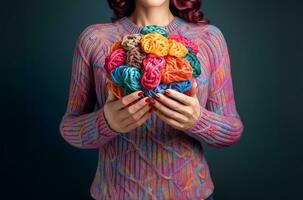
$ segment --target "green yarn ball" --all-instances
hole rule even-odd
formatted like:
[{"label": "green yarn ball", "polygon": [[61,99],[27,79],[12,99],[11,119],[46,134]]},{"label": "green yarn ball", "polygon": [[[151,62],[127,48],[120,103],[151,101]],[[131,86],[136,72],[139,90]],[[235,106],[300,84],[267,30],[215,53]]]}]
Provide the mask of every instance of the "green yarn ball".
[{"label": "green yarn ball", "polygon": [[190,48],[186,48],[188,49],[188,53],[183,57],[187,60],[188,60],[193,70],[192,76],[196,78],[197,77],[201,74],[201,65],[199,59],[197,57]]}]

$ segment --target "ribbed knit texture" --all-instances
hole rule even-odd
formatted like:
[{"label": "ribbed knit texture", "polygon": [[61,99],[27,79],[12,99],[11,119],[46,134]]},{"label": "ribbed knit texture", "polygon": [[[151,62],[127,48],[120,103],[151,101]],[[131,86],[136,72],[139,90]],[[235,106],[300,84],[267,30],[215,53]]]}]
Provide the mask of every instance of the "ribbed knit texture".
[{"label": "ribbed knit texture", "polygon": [[[60,132],[64,139],[73,146],[80,148],[99,148],[99,160],[95,177],[91,186],[91,196],[96,199],[122,199],[192,199],[205,199],[214,191],[214,185],[210,175],[207,162],[204,156],[203,143],[216,147],[224,147],[232,145],[239,140],[244,128],[236,108],[234,97],[229,55],[226,41],[220,29],[213,25],[198,25],[187,22],[177,17],[166,26],[169,34],[179,34],[183,35],[196,43],[199,49],[198,58],[201,63],[201,74],[197,77],[198,89],[198,94],[201,110],[200,118],[190,129],[184,132],[173,128],[161,120],[155,113],[140,127],[128,133],[119,133],[112,130],[104,117],[103,106],[108,95],[104,65],[105,57],[109,54],[111,44],[121,38],[126,34],[139,33],[141,28],[126,17],[113,23],[95,24],[87,27],[80,35],[77,41],[74,53],[71,72],[69,97],[66,110],[60,124]],[[97,104],[97,111],[93,108]]]}]

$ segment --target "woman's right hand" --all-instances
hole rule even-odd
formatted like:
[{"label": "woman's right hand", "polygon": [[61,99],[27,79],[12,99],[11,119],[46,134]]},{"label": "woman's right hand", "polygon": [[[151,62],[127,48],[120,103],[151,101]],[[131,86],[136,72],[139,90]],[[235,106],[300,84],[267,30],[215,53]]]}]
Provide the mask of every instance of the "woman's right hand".
[{"label": "woman's right hand", "polygon": [[149,118],[151,114],[149,111],[152,107],[149,105],[155,102],[150,97],[139,98],[144,94],[140,95],[140,91],[137,91],[130,94],[119,99],[115,96],[108,87],[108,97],[105,103],[104,108],[104,115],[110,127],[115,131],[121,133],[127,133],[140,126]]}]

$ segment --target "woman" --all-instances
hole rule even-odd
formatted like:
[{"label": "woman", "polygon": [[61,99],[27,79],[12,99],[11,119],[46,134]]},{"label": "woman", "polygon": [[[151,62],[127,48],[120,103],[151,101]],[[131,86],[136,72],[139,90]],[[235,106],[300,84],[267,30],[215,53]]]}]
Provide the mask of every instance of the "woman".
[{"label": "woman", "polygon": [[[78,38],[74,54],[67,109],[60,124],[60,132],[64,139],[72,145],[81,148],[98,148],[100,153],[97,171],[91,187],[91,194],[94,199],[208,199],[213,199],[214,186],[203,151],[202,142],[214,147],[227,147],[238,141],[243,131],[243,126],[235,104],[228,49],[224,37],[219,29],[203,18],[203,14],[200,10],[200,1],[162,0],[147,1],[143,0],[114,0],[108,2],[116,16],[111,23],[89,25]],[[142,27],[150,24],[154,24],[165,27],[170,34],[180,34],[185,36],[196,43],[198,47],[198,52],[197,56],[201,64],[201,72],[188,96],[171,89],[162,94],[158,93],[155,99],[145,97],[142,91],[136,91],[119,99],[107,88],[104,63],[112,45],[126,34],[139,33]],[[97,109],[93,110],[96,102]]]}]

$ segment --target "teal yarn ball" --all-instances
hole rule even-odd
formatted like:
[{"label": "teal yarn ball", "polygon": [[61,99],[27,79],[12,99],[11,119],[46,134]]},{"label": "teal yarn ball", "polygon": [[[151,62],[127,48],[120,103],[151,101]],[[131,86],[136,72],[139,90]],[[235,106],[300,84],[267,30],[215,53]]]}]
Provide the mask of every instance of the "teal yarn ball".
[{"label": "teal yarn ball", "polygon": [[119,66],[112,70],[110,76],[111,74],[111,78],[114,83],[121,87],[122,86],[124,85],[123,76],[124,69],[125,70],[129,67],[125,65],[120,65],[122,66]]},{"label": "teal yarn ball", "polygon": [[141,90],[142,88],[140,80],[141,78],[141,70],[133,66],[121,65],[111,71],[111,79],[112,79],[114,83],[123,88],[123,91],[125,95],[127,95],[138,90]]},{"label": "teal yarn ball", "polygon": [[188,60],[193,70],[192,76],[196,78],[197,77],[201,74],[201,65],[199,59],[197,57],[190,48],[186,48],[188,49],[188,53],[183,57],[187,60]]},{"label": "teal yarn ball", "polygon": [[155,33],[155,32],[160,34],[166,37],[168,36],[168,31],[163,27],[156,25],[146,25],[148,26],[144,26],[141,30],[140,33],[144,35],[148,34],[149,33]]},{"label": "teal yarn ball", "polygon": [[124,86],[124,91],[128,92],[125,94],[127,95],[131,93],[136,91],[141,90],[142,86],[141,85],[141,70],[135,67],[133,67],[131,66],[124,70],[123,76],[123,80],[125,85]]}]

